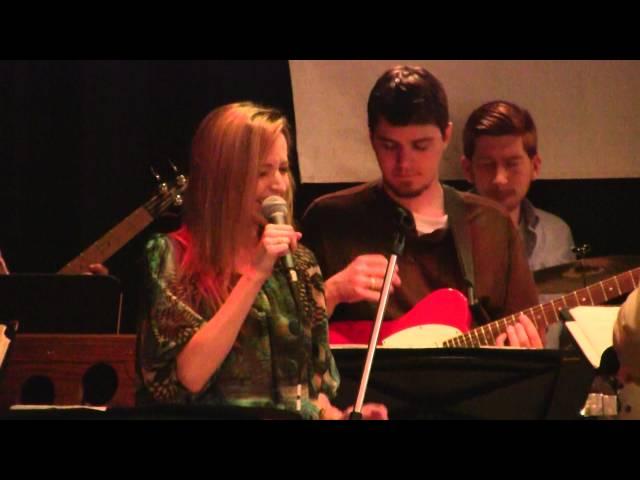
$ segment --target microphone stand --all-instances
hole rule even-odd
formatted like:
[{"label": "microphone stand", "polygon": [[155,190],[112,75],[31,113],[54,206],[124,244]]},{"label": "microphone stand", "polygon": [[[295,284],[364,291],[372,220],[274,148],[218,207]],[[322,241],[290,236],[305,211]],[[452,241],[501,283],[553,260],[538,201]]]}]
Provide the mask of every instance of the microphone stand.
[{"label": "microphone stand", "polygon": [[587,287],[586,272],[586,267],[584,263],[584,259],[591,249],[591,246],[588,244],[584,244],[578,247],[575,246],[571,249],[576,256],[578,263],[578,267],[582,278],[583,284],[584,289]]},{"label": "microphone stand", "polygon": [[[294,268],[288,268],[285,261],[283,261],[287,274],[290,291],[293,297],[298,318],[297,317],[298,327],[297,331],[302,341],[304,334],[304,326],[303,318],[305,314],[300,297],[300,293],[297,273]],[[299,366],[297,390],[296,391],[296,411],[300,412],[302,407],[302,383],[304,379],[303,370],[303,360],[305,356],[300,344],[299,360],[300,359]]]},{"label": "microphone stand", "polygon": [[390,291],[393,275],[397,261],[398,256],[403,253],[405,242],[405,232],[401,223],[399,230],[395,234],[391,253],[386,270],[382,289],[379,299],[376,317],[371,335],[356,402],[353,410],[350,415],[350,420],[361,420],[363,416],[361,412],[367,387],[380,330],[386,309]]},{"label": "microphone stand", "polygon": [[[298,326],[297,331],[301,338],[304,327],[302,319],[304,312],[300,298],[298,279],[297,273],[294,268],[289,269],[284,260],[281,264],[286,273],[289,290],[293,298],[297,317]],[[282,403],[284,399],[280,391],[276,364],[275,329],[272,321],[267,322],[269,334],[269,344],[271,352],[272,386],[272,396],[275,403]],[[301,411],[303,373],[301,368],[298,374],[298,384],[296,388],[296,412]],[[302,350],[299,351],[300,359],[305,358]],[[300,361],[300,367],[302,367],[302,360]],[[270,302],[273,300],[268,296]]]}]

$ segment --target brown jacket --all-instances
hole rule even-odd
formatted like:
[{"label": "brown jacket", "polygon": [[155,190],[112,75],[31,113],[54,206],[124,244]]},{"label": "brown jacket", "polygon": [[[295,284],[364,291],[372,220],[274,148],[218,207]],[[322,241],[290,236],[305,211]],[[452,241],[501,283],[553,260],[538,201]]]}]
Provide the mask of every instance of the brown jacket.
[{"label": "brown jacket", "polygon": [[[305,244],[314,251],[326,280],[343,269],[356,257],[362,254],[381,253],[388,257],[396,227],[397,205],[383,190],[380,182],[371,182],[317,198],[305,212],[302,223]],[[458,192],[443,185],[462,199],[469,233],[475,274],[476,295],[491,318],[496,319],[538,304],[536,288],[526,260],[520,238],[508,215],[497,203],[474,194]],[[436,289],[450,287],[466,292],[450,228],[438,230],[430,234],[419,236],[414,227],[407,235],[404,254],[397,260],[402,284],[390,297],[385,318],[393,319],[407,312],[421,299]],[[337,305],[332,320],[359,320],[374,319],[377,305],[367,302]],[[446,203],[445,209],[450,216]]]}]

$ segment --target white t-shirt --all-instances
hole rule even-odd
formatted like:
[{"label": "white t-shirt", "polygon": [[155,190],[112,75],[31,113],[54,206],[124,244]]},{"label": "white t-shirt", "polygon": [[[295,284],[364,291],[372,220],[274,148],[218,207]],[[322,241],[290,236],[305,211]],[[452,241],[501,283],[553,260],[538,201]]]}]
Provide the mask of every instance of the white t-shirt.
[{"label": "white t-shirt", "polygon": [[448,215],[439,216],[439,217],[426,216],[422,215],[412,212],[416,226],[417,232],[422,235],[423,234],[429,234],[438,229],[447,228],[448,224]]}]

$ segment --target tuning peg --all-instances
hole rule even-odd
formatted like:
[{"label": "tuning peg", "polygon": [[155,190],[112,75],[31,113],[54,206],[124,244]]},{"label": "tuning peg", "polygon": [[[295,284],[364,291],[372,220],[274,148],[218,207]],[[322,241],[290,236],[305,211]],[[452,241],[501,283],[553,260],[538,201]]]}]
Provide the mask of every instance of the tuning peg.
[{"label": "tuning peg", "polygon": [[[171,160],[172,159],[168,159],[168,161],[172,169],[176,175],[176,182],[178,186],[182,187],[186,185],[187,181],[187,179],[185,175],[181,174],[178,168]],[[180,200],[181,204],[182,200]]]},{"label": "tuning peg", "polygon": [[584,244],[580,246],[575,246],[571,249],[574,254],[576,254],[576,258],[579,260],[585,258],[587,254],[591,251],[591,245],[589,244]]},{"label": "tuning peg", "polygon": [[176,175],[176,184],[180,187],[185,187],[187,183],[187,177],[179,171],[178,167],[169,159],[170,160],[168,160],[173,170]]},{"label": "tuning peg", "polygon": [[152,174],[158,183],[159,183],[158,188],[160,192],[160,193],[165,194],[168,192],[169,188],[166,182],[163,181],[161,177],[155,169],[151,165],[150,169]]},{"label": "tuning peg", "polygon": [[176,175],[180,175],[178,174],[180,173],[178,167],[173,163],[171,159],[168,159],[168,163],[169,163],[172,169]]},{"label": "tuning peg", "polygon": [[161,177],[158,173],[154,168],[153,166],[150,166],[150,170],[152,175],[158,183],[161,183],[162,181]]}]

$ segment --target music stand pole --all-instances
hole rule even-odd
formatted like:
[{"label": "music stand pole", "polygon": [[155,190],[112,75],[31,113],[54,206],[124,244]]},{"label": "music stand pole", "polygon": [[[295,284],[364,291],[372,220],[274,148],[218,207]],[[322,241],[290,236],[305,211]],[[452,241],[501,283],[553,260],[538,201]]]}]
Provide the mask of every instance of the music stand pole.
[{"label": "music stand pole", "polygon": [[398,256],[403,253],[405,242],[405,231],[411,226],[407,222],[413,221],[410,213],[404,213],[401,211],[398,230],[394,236],[392,249],[392,253],[389,258],[382,289],[380,294],[376,316],[371,335],[364,367],[356,402],[353,410],[350,415],[350,420],[358,420],[362,419],[361,411],[368,382],[381,327],[390,292],[393,275],[396,265]]},{"label": "music stand pole", "polygon": [[380,330],[385,312],[390,290],[393,274],[397,261],[397,254],[392,254],[389,259],[382,289],[380,296],[376,317],[370,339],[366,358],[357,398],[354,408],[349,419],[362,419],[361,410],[364,402],[364,398],[369,378]]}]

